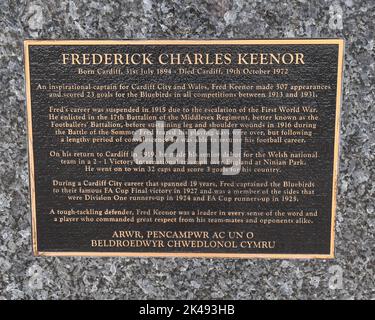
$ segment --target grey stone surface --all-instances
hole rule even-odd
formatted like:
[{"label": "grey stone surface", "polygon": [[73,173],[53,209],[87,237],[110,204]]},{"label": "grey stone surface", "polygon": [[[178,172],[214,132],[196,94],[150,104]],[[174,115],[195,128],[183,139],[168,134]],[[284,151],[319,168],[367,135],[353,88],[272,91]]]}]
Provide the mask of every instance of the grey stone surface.
[{"label": "grey stone surface", "polygon": [[[374,163],[375,159],[374,66],[375,2],[347,0],[325,1],[321,0],[267,1],[222,0],[158,1],[90,1],[68,0],[54,1],[0,0],[0,256],[0,299],[153,299],[157,298],[198,299],[222,298],[227,299],[316,299],[320,298],[375,299],[375,235],[375,176]],[[26,133],[22,42],[24,38],[68,39],[83,38],[205,38],[342,37],[347,40],[344,76],[344,95],[342,113],[340,170],[338,196],[336,259],[331,261],[233,260],[159,258],[151,259],[129,258],[36,258],[31,255]]]}]

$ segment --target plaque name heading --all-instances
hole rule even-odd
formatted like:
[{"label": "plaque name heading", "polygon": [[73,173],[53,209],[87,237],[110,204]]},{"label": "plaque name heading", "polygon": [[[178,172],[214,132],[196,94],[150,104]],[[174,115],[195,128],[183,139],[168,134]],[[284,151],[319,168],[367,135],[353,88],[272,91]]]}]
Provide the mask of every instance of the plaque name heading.
[{"label": "plaque name heading", "polygon": [[161,53],[156,57],[151,53],[106,53],[102,54],[96,53],[61,53],[62,64],[83,65],[98,65],[102,64],[107,65],[151,65],[157,63],[161,65],[226,65],[234,63],[241,65],[252,65],[257,64],[264,65],[283,64],[287,65],[294,64],[304,64],[304,53],[293,53],[288,52],[284,53],[240,53],[234,58],[231,53],[216,53],[212,54],[206,53]]}]

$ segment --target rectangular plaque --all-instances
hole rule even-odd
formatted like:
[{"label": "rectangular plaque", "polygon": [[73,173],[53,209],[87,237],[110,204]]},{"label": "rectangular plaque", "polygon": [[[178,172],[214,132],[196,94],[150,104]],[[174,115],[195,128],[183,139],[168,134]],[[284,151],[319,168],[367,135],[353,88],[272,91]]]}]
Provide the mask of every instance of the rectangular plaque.
[{"label": "rectangular plaque", "polygon": [[344,40],[338,39],[285,39],[272,40],[25,40],[25,58],[33,247],[34,255],[147,256],[258,258],[334,258],[334,228],[339,139],[339,124]]}]

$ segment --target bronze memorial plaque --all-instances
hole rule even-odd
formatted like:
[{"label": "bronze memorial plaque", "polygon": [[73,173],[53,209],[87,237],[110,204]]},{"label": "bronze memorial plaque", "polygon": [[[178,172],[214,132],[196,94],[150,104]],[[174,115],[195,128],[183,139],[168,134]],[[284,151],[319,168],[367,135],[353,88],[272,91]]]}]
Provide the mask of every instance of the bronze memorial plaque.
[{"label": "bronze memorial plaque", "polygon": [[334,226],[339,143],[339,123],[344,42],[340,39],[258,40],[25,40],[25,54],[33,250],[35,255],[226,257],[234,258],[334,258]]}]

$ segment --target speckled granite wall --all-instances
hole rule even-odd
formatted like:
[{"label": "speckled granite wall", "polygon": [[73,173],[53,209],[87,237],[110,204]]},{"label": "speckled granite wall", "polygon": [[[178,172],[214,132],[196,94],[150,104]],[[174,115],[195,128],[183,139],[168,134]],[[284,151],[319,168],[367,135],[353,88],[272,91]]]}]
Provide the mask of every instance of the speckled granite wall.
[{"label": "speckled granite wall", "polygon": [[[375,1],[338,0],[334,1],[313,0],[275,1],[214,0],[166,1],[91,1],[70,0],[54,1],[0,0],[0,248],[0,299],[154,299],[158,298],[197,299],[223,298],[228,299],[318,299],[342,298],[349,299],[375,299],[375,202],[375,172],[374,168],[375,154],[374,73]],[[26,38],[65,39],[84,38],[205,38],[342,37],[347,40],[344,76],[344,95],[342,111],[340,171],[338,197],[336,259],[331,261],[316,261],[176,259],[98,258],[35,258],[31,255],[25,110],[22,40]]]}]

